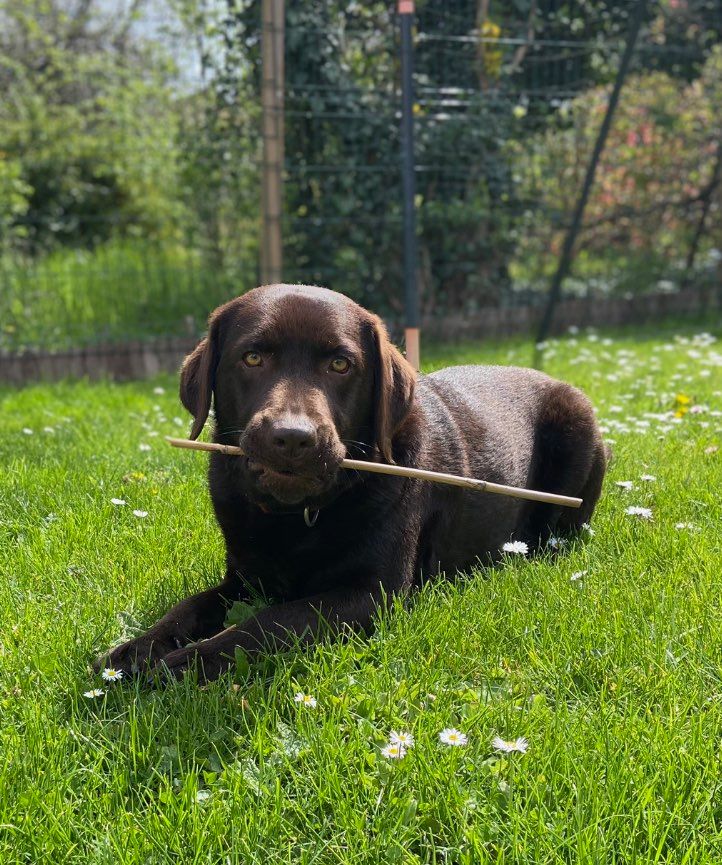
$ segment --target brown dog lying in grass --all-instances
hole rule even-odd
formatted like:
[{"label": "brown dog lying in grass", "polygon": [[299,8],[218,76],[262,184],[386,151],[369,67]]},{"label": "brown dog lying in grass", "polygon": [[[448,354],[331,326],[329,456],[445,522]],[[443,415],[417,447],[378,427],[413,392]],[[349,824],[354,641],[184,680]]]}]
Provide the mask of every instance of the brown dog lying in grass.
[{"label": "brown dog lying in grass", "polygon": [[[390,343],[381,320],[341,294],[317,287],[277,285],[255,289],[217,309],[210,318],[208,335],[183,362],[179,397],[194,419],[191,438],[199,437],[214,402],[214,441],[243,447],[246,457],[210,456],[210,494],[227,549],[225,577],[220,585],[180,602],[142,636],[112,650],[109,664],[130,674],[159,664],[176,677],[197,662],[199,677],[211,680],[230,667],[237,646],[249,653],[315,639],[321,627],[362,629],[370,625],[377,604],[394,593],[407,593],[425,577],[456,572],[498,558],[502,545],[509,540],[524,540],[533,552],[551,536],[575,533],[590,518],[600,494],[606,463],[605,449],[590,403],[579,390],[530,369],[475,366],[453,367],[420,377]],[[347,456],[436,470],[584,498],[582,509],[574,510],[406,479],[338,470],[340,460]],[[230,604],[259,595],[274,602],[238,627],[222,629]]]}]

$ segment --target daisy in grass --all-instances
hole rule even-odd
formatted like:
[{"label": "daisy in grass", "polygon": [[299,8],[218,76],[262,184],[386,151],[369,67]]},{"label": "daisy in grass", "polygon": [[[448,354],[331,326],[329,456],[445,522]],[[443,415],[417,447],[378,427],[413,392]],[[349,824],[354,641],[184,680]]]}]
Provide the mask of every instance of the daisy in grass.
[{"label": "daisy in grass", "polygon": [[594,536],[595,531],[587,521],[581,525],[581,530],[583,531],[590,537]]},{"label": "daisy in grass", "polygon": [[582,580],[588,573],[588,570],[583,570],[572,573],[570,580],[574,582]]},{"label": "daisy in grass", "polygon": [[400,732],[392,731],[389,738],[391,745],[399,745],[404,749],[412,748],[414,744],[414,738],[412,734],[405,732]]},{"label": "daisy in grass", "polygon": [[299,692],[294,695],[294,701],[307,707],[314,708],[317,706],[317,702],[316,698],[311,695]]},{"label": "daisy in grass", "polygon": [[144,518],[148,516],[148,512],[147,511],[139,510],[133,510],[133,515],[139,518]]},{"label": "daisy in grass", "polygon": [[104,695],[105,691],[103,689],[95,688],[97,689],[92,689],[83,693],[83,696],[89,699],[93,699],[98,698]]},{"label": "daisy in grass", "polygon": [[118,498],[111,498],[111,504],[115,505],[116,506],[122,506],[126,505],[126,501],[122,499]]},{"label": "daisy in grass", "polygon": [[151,450],[151,446],[149,444],[145,443],[140,443],[139,446],[139,450],[143,452],[146,452]]},{"label": "daisy in grass", "polygon": [[452,728],[447,728],[439,733],[439,738],[442,743],[452,746],[463,746],[467,745],[468,741],[467,735],[456,729]]},{"label": "daisy in grass", "polygon": [[652,482],[656,481],[656,476],[649,474],[644,474],[640,475],[640,480],[647,482]]},{"label": "daisy in grass", "polygon": [[550,536],[547,542],[547,546],[554,550],[561,549],[566,543],[566,539],[554,536]]},{"label": "daisy in grass", "polygon": [[123,678],[123,674],[122,670],[118,670],[114,668],[105,668],[102,673],[102,677],[105,681],[109,682],[113,682],[121,680]]},{"label": "daisy in grass", "polygon": [[626,490],[631,490],[635,487],[631,480],[626,480],[624,481],[619,481],[615,482],[615,485],[620,488]]},{"label": "daisy in grass", "polygon": [[519,737],[515,740],[507,741],[498,736],[492,740],[492,746],[495,750],[507,753],[517,752],[520,753],[526,753],[528,748],[528,743],[527,739],[523,737]]},{"label": "daisy in grass", "polygon": [[652,519],[652,510],[648,508],[636,506],[630,506],[625,509],[625,513],[628,515],[637,516],[643,519]]},{"label": "daisy in grass", "polygon": [[402,759],[406,754],[406,749],[401,744],[392,742],[381,749],[381,755],[389,759]]},{"label": "daisy in grass", "polygon": [[526,555],[528,552],[528,545],[522,541],[511,541],[503,544],[502,550],[508,553]]}]

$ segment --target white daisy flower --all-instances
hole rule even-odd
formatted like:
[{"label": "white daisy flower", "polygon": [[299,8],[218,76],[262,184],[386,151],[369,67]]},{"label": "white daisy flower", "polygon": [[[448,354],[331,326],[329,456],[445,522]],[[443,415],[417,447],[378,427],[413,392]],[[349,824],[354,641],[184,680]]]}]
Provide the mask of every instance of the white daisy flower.
[{"label": "white daisy flower", "polygon": [[629,515],[637,516],[644,519],[652,519],[652,510],[648,508],[636,506],[630,506],[625,509],[625,513]]},{"label": "white daisy flower", "polygon": [[509,553],[526,555],[528,552],[528,545],[522,541],[511,541],[503,544],[502,551]]},{"label": "white daisy flower", "polygon": [[439,733],[440,742],[452,746],[466,746],[468,742],[468,736],[455,728],[447,728]]},{"label": "white daisy flower", "polygon": [[143,452],[146,452],[151,450],[151,446],[149,444],[145,443],[140,443],[139,446],[139,450]]},{"label": "white daisy flower", "polygon": [[689,530],[693,531],[697,529],[697,526],[692,523],[686,522],[679,522],[675,524],[675,529],[680,530]]},{"label": "white daisy flower", "polygon": [[26,427],[22,429],[22,432],[26,435],[33,435],[34,433],[32,429],[27,427]]},{"label": "white daisy flower", "polygon": [[595,535],[595,531],[587,521],[581,525],[581,530],[591,537]]},{"label": "white daisy flower", "polygon": [[105,668],[102,673],[102,677],[105,681],[110,682],[120,681],[123,677],[123,671],[112,668]]},{"label": "white daisy flower", "polygon": [[157,395],[161,395],[165,393],[165,389],[160,386],[154,387],[153,392],[153,393]]},{"label": "white daisy flower", "polygon": [[570,578],[571,581],[577,581],[581,580],[589,573],[586,569],[581,571],[573,572]]},{"label": "white daisy flower", "polygon": [[401,744],[395,743],[390,743],[381,750],[381,755],[389,759],[402,759],[406,754],[406,749]]},{"label": "white daisy flower", "polygon": [[148,512],[147,511],[139,510],[133,510],[133,515],[139,518],[144,518],[148,516]]},{"label": "white daisy flower", "polygon": [[122,499],[118,498],[111,498],[111,504],[115,505],[116,506],[122,506],[126,505],[126,501]]},{"label": "white daisy flower", "polygon": [[633,481],[629,480],[624,481],[619,481],[615,482],[616,486],[622,489],[628,490],[632,490],[634,487]]},{"label": "white daisy flower", "polygon": [[202,789],[197,791],[196,796],[196,802],[201,803],[209,799],[211,795],[210,790],[206,789]]},{"label": "white daisy flower", "polygon": [[316,698],[311,695],[306,694],[299,692],[294,695],[294,701],[307,707],[315,708],[317,706],[317,702]]},{"label": "white daisy flower", "polygon": [[652,482],[656,481],[656,476],[649,474],[644,474],[640,475],[640,480],[647,482]]},{"label": "white daisy flower", "polygon": [[412,748],[414,744],[414,738],[412,734],[405,732],[400,732],[392,731],[389,738],[392,745],[399,745],[404,749]]},{"label": "white daisy flower", "polygon": [[508,753],[517,752],[522,753],[526,753],[528,746],[527,738],[521,737],[511,741],[507,741],[497,736],[492,741],[492,747],[496,750]]},{"label": "white daisy flower", "polygon": [[105,691],[102,689],[96,688],[90,690],[83,693],[83,696],[89,699],[93,699],[98,698],[104,695]]},{"label": "white daisy flower", "polygon": [[44,432],[49,434],[53,434],[55,433],[55,429],[50,426],[46,426],[42,428]]}]

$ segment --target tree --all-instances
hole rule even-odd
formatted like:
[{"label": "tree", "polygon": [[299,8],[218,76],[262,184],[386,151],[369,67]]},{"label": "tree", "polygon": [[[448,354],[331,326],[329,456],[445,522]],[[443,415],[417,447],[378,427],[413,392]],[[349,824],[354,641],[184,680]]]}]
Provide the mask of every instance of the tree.
[{"label": "tree", "polygon": [[178,196],[179,175],[178,126],[170,83],[175,73],[170,60],[157,45],[133,35],[132,26],[143,0],[137,0],[125,14],[105,14],[98,0],[80,0],[73,8],[59,0],[16,0],[4,9],[0,45],[0,150],[14,167],[15,196],[22,188],[23,205],[15,205],[13,220],[15,235],[23,234],[25,249],[36,253],[57,244],[94,245],[117,233],[167,239],[175,235],[184,212]]}]

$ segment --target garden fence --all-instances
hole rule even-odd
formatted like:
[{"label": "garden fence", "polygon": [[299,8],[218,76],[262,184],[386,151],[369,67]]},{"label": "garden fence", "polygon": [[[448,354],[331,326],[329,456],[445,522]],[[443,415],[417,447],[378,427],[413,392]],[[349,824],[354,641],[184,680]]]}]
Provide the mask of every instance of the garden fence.
[{"label": "garden fence", "polygon": [[[30,137],[0,140],[0,343],[0,349],[68,348],[115,340],[198,335],[212,306],[259,283],[261,241],[261,0],[231,3],[206,31],[222,35],[219,49],[202,45],[200,72],[167,90],[174,123],[138,138],[137,116],[116,126],[117,153],[98,157],[89,120],[77,153],[69,146],[54,164],[53,147]],[[417,3],[414,32],[414,96],[417,271],[424,320],[472,320],[487,311],[538,308],[547,296],[622,53],[636,3],[589,0],[450,0]],[[631,64],[574,249],[573,269],[563,284],[563,298],[586,302],[691,291],[717,305],[722,277],[722,213],[720,175],[722,128],[722,2],[718,0],[661,0],[647,3]],[[347,3],[286,3],[284,30],[282,241],[284,281],[322,284],[344,292],[396,322],[402,319],[404,278],[400,136],[401,81],[398,14],[389,2]],[[63,185],[70,172],[75,179],[69,192]]]}]

